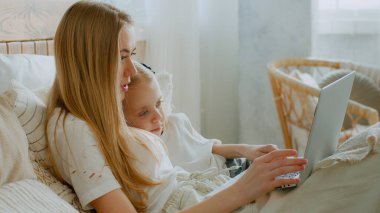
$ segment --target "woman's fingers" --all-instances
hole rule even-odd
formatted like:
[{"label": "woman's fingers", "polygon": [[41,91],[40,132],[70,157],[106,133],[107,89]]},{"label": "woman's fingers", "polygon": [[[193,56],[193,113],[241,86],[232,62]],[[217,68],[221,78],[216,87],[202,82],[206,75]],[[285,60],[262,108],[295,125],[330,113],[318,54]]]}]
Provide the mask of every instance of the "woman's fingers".
[{"label": "woman's fingers", "polygon": [[276,170],[276,169],[285,167],[290,166],[304,166],[307,162],[307,160],[303,158],[282,158],[284,159],[279,159],[271,162],[267,164],[269,170]]},{"label": "woman's fingers", "polygon": [[301,164],[303,165],[298,165],[284,166],[277,168],[269,172],[269,174],[270,176],[275,178],[281,175],[287,174],[288,173],[301,171],[305,169],[305,164]]},{"label": "woman's fingers", "polygon": [[268,163],[273,161],[277,159],[284,159],[291,156],[295,156],[297,155],[297,151],[292,149],[284,149],[282,150],[275,150],[269,153],[264,155],[257,159],[258,160]]}]

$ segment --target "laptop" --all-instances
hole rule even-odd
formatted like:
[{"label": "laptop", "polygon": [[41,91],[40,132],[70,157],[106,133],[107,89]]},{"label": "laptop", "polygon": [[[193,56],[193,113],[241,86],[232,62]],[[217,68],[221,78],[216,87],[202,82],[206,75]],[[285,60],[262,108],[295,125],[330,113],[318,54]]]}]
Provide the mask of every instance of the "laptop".
[{"label": "laptop", "polygon": [[[325,158],[331,155],[335,152],[339,138],[352,87],[355,76],[355,71],[354,71],[326,86],[321,89],[312,124],[305,152],[303,157],[307,159],[308,163],[303,171],[291,173],[279,176],[278,178],[301,178],[301,182],[297,184],[285,185],[277,188],[280,189],[288,189],[293,188],[304,183],[311,174],[315,164]],[[238,179],[244,174],[241,173],[206,196],[210,196],[233,184]]]},{"label": "laptop", "polygon": [[[303,157],[307,159],[308,163],[303,171],[301,172],[290,173],[285,175],[279,176],[279,178],[285,178],[300,177],[301,181],[298,185],[303,184],[311,174],[315,164],[325,158],[331,155],[335,152],[339,138],[352,87],[355,76],[355,71],[354,71],[326,86],[321,89],[319,99],[316,108],[305,152]],[[295,187],[296,183],[291,185],[286,185],[278,188],[288,188]]]}]

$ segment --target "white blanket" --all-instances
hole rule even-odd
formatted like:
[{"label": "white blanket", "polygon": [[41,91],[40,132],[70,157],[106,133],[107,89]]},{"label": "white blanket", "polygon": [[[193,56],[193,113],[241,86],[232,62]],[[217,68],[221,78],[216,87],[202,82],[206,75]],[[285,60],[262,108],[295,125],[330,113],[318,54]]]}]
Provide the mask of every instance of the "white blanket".
[{"label": "white blanket", "polygon": [[0,187],[0,212],[19,212],[48,213],[54,212],[69,213],[79,212],[65,201],[59,197],[45,185],[36,180],[26,179],[23,180],[6,184]]},{"label": "white blanket", "polygon": [[1,94],[0,99],[0,186],[7,183],[20,180],[27,178],[36,178],[32,168],[28,155],[28,143],[27,138],[25,133],[12,110],[12,105],[13,105],[7,96]]},{"label": "white blanket", "polygon": [[336,153],[316,164],[314,173],[306,180],[304,184],[289,192],[273,191],[269,197],[263,197],[257,201],[261,208],[260,212],[290,212],[294,213],[301,212],[368,212],[380,212],[380,156],[379,152],[380,142],[380,122],[365,131],[349,140],[339,147]]}]

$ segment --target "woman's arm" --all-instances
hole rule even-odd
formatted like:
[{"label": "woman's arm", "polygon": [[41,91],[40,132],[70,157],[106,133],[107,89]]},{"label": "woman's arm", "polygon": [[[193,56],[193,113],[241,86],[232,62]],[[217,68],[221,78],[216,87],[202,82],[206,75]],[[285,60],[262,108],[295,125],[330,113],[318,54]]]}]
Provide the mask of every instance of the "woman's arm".
[{"label": "woman's arm", "polygon": [[228,159],[239,157],[244,157],[250,160],[253,160],[263,155],[275,150],[278,150],[277,146],[272,144],[264,145],[259,145],[237,144],[214,144],[212,148],[212,153],[217,154],[224,157]]},{"label": "woman's arm", "polygon": [[232,185],[200,203],[189,208],[179,212],[188,213],[192,212],[203,213],[208,213],[231,212],[236,209],[252,202],[261,196],[271,191],[276,187],[289,184],[295,184],[299,183],[300,179],[277,179],[276,177],[280,175],[292,172],[300,171],[304,169],[307,162],[306,159],[296,158],[287,158],[298,154],[295,150],[276,150],[268,154],[258,157],[252,165],[246,170],[245,174]]},{"label": "woman's arm", "polygon": [[[299,171],[303,170],[307,161],[305,159],[295,158],[287,158],[290,156],[296,156],[297,152],[294,150],[276,150],[267,154],[266,154],[255,159],[255,163],[246,170],[245,174],[232,185],[214,195],[206,200],[180,212],[187,213],[193,212],[200,213],[211,213],[230,212],[236,209],[252,202],[259,197],[282,185],[293,184],[299,183],[300,179],[276,179],[277,176],[291,172]],[[129,200],[124,194],[121,189],[116,189],[91,202],[91,204],[95,207],[97,212],[136,212],[136,211]]]},{"label": "woman's arm", "polygon": [[95,208],[98,213],[105,213],[109,212],[118,213],[135,213],[137,212],[130,201],[121,189],[116,189],[98,198],[91,202],[91,205]]}]

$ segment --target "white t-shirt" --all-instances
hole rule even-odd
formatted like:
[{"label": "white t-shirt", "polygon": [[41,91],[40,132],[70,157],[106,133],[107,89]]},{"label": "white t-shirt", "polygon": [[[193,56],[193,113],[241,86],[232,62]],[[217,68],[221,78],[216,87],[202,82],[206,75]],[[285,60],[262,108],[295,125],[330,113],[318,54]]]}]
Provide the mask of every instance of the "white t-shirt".
[{"label": "white t-shirt", "polygon": [[[57,123],[56,135],[57,141],[49,140],[53,157],[62,176],[65,181],[72,185],[82,205],[86,209],[93,209],[90,202],[115,189],[122,188],[113,175],[102,154],[98,148],[96,140],[91,130],[85,122],[69,114],[65,121],[65,127],[66,135],[64,134],[63,125],[63,115]],[[148,212],[160,212],[169,197],[177,187],[176,174],[180,172],[186,172],[179,168],[173,168],[164,147],[158,137],[145,131],[139,130],[139,134],[146,138],[144,145],[137,142],[130,142],[129,146],[132,152],[137,158],[133,163],[145,176],[162,183],[162,184],[145,189],[148,195]],[[52,140],[54,133],[54,125],[50,125],[48,131],[48,137]],[[50,119],[50,124],[54,124],[58,118],[59,110],[57,109],[54,116]],[[148,151],[147,147],[153,151]]]},{"label": "white t-shirt", "polygon": [[216,143],[220,144],[221,142],[216,139],[206,139],[193,128],[190,121],[186,115],[182,113],[171,113],[167,118],[167,122],[161,137],[167,146],[169,157],[173,165],[181,167],[189,172],[203,171],[212,167],[214,167],[220,170],[226,168],[225,162],[225,158],[221,156],[212,153],[212,146]]}]

